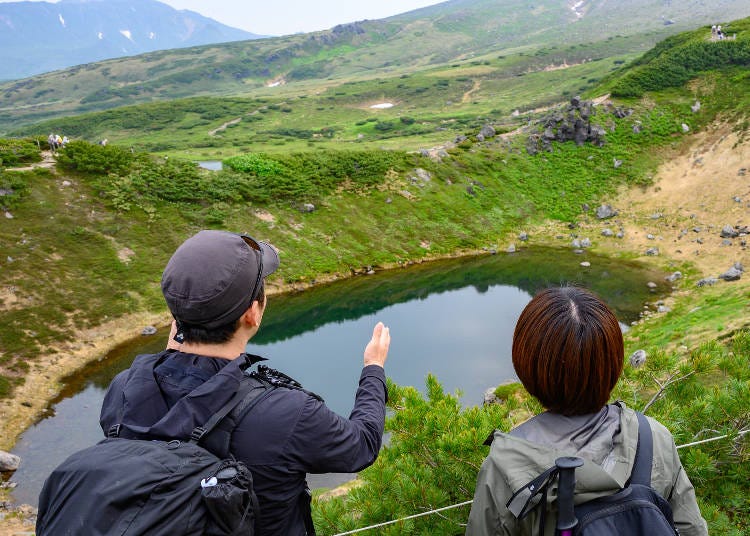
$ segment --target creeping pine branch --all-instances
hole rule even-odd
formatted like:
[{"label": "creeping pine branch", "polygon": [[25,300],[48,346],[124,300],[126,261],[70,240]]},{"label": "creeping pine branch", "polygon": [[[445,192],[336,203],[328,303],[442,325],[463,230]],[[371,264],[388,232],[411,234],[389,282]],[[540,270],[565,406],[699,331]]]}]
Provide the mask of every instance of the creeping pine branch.
[{"label": "creeping pine branch", "polygon": [[650,407],[660,398],[662,397],[668,387],[674,383],[685,379],[697,372],[693,370],[690,372],[679,377],[675,377],[677,374],[677,372],[671,375],[667,381],[662,384],[662,383],[654,377],[654,381],[658,384],[660,388],[657,392],[649,401],[645,406],[641,412],[645,414]]}]

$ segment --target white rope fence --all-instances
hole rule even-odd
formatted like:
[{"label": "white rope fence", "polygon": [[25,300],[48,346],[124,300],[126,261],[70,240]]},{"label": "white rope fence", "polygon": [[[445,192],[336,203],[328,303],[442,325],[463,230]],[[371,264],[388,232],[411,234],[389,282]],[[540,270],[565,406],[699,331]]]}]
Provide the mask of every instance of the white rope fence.
[{"label": "white rope fence", "polygon": [[[352,530],[334,535],[335,536],[345,536],[375,529],[413,519],[472,504],[474,500],[469,500],[460,503],[412,515],[402,518]],[[729,434],[719,436],[676,446],[676,449],[681,449],[729,438]],[[749,428],[738,432],[737,437],[741,437],[750,432]]]}]

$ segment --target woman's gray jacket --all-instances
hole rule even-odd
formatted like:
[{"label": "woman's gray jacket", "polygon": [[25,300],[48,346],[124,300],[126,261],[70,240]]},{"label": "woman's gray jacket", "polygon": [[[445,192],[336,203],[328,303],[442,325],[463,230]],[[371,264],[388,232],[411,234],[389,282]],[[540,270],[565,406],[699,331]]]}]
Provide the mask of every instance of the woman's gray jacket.
[{"label": "woman's gray jacket", "polygon": [[[532,536],[539,528],[539,507],[522,520],[517,520],[505,505],[513,494],[554,464],[557,458],[563,456],[577,456],[584,459],[584,465],[576,470],[575,504],[614,493],[626,484],[631,472],[637,444],[638,424],[636,413],[621,403],[606,406],[599,413],[572,417],[546,412],[536,416],[507,433],[495,431],[490,451],[480,470],[466,532],[467,536],[495,535]],[[653,438],[652,487],[670,502],[675,522],[681,536],[703,536],[708,534],[706,524],[699,511],[693,486],[683,469],[671,433],[662,425],[649,417]],[[545,536],[554,536],[556,517],[556,487],[551,486],[548,496]]]}]

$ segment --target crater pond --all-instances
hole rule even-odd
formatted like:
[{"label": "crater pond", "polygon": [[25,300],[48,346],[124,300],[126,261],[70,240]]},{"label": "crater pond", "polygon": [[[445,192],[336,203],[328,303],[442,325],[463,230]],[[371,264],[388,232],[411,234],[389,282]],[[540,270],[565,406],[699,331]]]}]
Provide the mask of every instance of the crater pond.
[{"label": "crater pond", "polygon": [[[585,286],[600,295],[614,309],[624,329],[639,316],[645,302],[656,300],[669,290],[662,273],[649,271],[638,263],[599,257],[588,252],[579,255],[569,250],[534,248],[509,254],[483,255],[431,262],[313,287],[304,291],[270,297],[261,330],[248,347],[248,351],[269,358],[269,365],[297,379],[308,389],[320,394],[334,411],[346,416],[351,410],[362,363],[362,352],[375,323],[380,320],[391,328],[392,342],[385,372],[395,383],[424,389],[426,374],[433,373],[449,392],[460,391],[463,405],[481,405],[485,390],[502,382],[515,379],[511,361],[511,339],[517,317],[536,291],[548,286],[569,283]],[[140,337],[118,348],[64,381],[65,387],[40,420],[21,435],[13,451],[23,459],[20,468],[11,478],[17,485],[12,494],[15,502],[35,505],[44,480],[54,467],[74,451],[92,444],[103,438],[97,420],[105,389],[115,374],[128,367],[136,354],[160,351],[166,343],[167,332],[164,328],[152,337]],[[311,475],[310,484],[314,487],[330,487],[349,479],[350,475]],[[658,285],[650,290],[648,281]]]}]

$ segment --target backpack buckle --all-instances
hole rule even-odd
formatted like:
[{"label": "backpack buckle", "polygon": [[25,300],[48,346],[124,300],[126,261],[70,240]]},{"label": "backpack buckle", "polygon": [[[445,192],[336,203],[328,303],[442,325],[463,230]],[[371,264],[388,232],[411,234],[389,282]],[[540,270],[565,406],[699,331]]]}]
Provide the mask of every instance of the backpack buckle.
[{"label": "backpack buckle", "polygon": [[190,437],[192,441],[196,443],[199,442],[206,433],[206,429],[201,426],[196,426],[193,430]]}]

